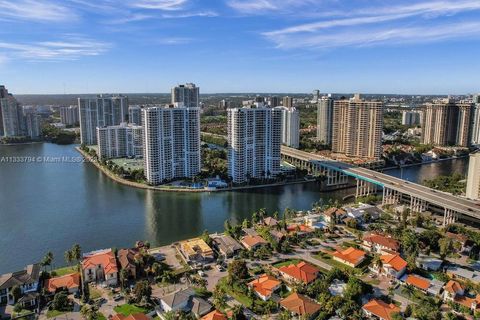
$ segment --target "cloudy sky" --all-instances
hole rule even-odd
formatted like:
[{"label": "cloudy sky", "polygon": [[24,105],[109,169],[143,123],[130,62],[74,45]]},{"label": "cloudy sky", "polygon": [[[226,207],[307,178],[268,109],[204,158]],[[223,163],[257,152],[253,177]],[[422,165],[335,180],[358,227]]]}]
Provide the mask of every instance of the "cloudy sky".
[{"label": "cloudy sky", "polygon": [[12,93],[33,93],[168,92],[171,86],[178,83],[193,82],[200,86],[202,92],[311,92],[314,88],[326,92],[346,92],[428,94],[468,93],[480,91],[480,0],[440,0],[436,1],[386,0],[0,0],[0,83],[6,85]]}]

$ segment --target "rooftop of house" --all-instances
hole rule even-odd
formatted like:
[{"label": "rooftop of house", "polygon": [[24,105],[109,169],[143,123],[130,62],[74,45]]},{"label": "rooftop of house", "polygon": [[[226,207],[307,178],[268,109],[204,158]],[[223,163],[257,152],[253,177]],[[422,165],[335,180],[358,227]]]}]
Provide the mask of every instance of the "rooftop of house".
[{"label": "rooftop of house", "polygon": [[240,240],[248,247],[253,247],[260,244],[267,244],[268,242],[258,235],[257,236],[247,235]]},{"label": "rooftop of house", "polygon": [[400,247],[400,243],[396,240],[390,237],[385,236],[378,234],[376,234],[372,233],[374,234],[369,234],[363,237],[363,241],[370,243],[378,244],[389,249],[394,251],[398,251]]},{"label": "rooftop of house", "polygon": [[110,319],[113,320],[149,320],[151,319],[144,314],[142,313],[135,313],[137,314],[133,314],[126,316],[122,314],[116,314]]},{"label": "rooftop of house", "polygon": [[468,279],[475,282],[480,282],[480,273],[455,265],[452,265],[447,268],[447,272],[454,274],[456,276],[463,278]]},{"label": "rooftop of house", "polygon": [[372,314],[382,319],[389,320],[393,319],[393,314],[399,312],[400,312],[400,308],[397,306],[393,304],[389,304],[381,300],[376,299],[372,299],[362,307],[363,309]]},{"label": "rooftop of house", "polygon": [[90,252],[83,255],[82,265],[82,269],[86,269],[93,268],[99,265],[103,266],[105,274],[110,274],[118,272],[118,268],[115,255],[112,249],[104,249]]},{"label": "rooftop of house", "polygon": [[387,264],[391,266],[397,272],[402,270],[407,267],[407,263],[400,255],[396,254],[386,254],[388,255],[383,255],[380,257],[384,265]]},{"label": "rooftop of house", "polygon": [[301,295],[297,293],[292,293],[292,294],[280,301],[281,306],[293,313],[300,315],[314,315],[320,310],[321,306],[311,299],[305,296]]},{"label": "rooftop of house", "polygon": [[256,292],[263,296],[270,296],[273,292],[281,283],[281,282],[274,277],[269,275],[264,274],[249,283],[249,284]]},{"label": "rooftop of house", "polygon": [[445,286],[445,290],[453,294],[457,294],[463,291],[464,291],[464,289],[462,285],[458,282],[453,280],[449,280]]},{"label": "rooftop of house", "polygon": [[319,271],[319,269],[312,265],[303,261],[296,264],[292,264],[280,267],[278,270],[294,278],[299,281],[306,283],[310,283],[316,279]]},{"label": "rooftop of house", "polygon": [[295,232],[298,231],[304,233],[310,233],[314,231],[312,228],[306,225],[302,224],[291,224],[287,226],[287,231],[291,232]]},{"label": "rooftop of house", "polygon": [[274,226],[278,225],[278,220],[274,219],[276,218],[271,217],[267,217],[263,219],[263,224],[267,226]]},{"label": "rooftop of house", "polygon": [[204,255],[213,255],[213,251],[203,239],[199,238],[194,238],[192,239],[191,239],[180,242],[180,245],[183,251],[188,255],[193,255],[199,252]]},{"label": "rooftop of house", "polygon": [[409,276],[408,274],[404,282],[413,286],[422,290],[427,290],[430,286],[430,280],[427,279],[416,275],[410,274]]},{"label": "rooftop of house", "polygon": [[338,251],[338,250],[331,254],[333,255],[333,256],[353,264],[357,264],[365,258],[366,253],[362,250],[351,247],[348,248],[344,250],[340,251]]},{"label": "rooftop of house", "polygon": [[51,278],[47,280],[46,279],[45,287],[49,292],[53,293],[57,291],[58,289],[65,288],[71,289],[80,287],[80,281],[81,283],[80,274],[78,273],[71,273],[73,274],[69,274],[57,277]]},{"label": "rooftop of house", "polygon": [[135,259],[137,255],[140,252],[136,249],[120,249],[118,252],[117,257],[118,255],[118,260],[122,269],[126,269],[131,267],[135,267]]},{"label": "rooftop of house", "polygon": [[227,316],[225,315],[221,312],[217,310],[215,310],[211,312],[202,317],[201,320],[227,320]]},{"label": "rooftop of house", "polygon": [[242,246],[234,239],[230,236],[226,235],[216,235],[214,236],[213,237],[213,241],[222,251],[232,253],[238,250],[242,250]]},{"label": "rooftop of house", "polygon": [[345,210],[341,208],[332,207],[324,211],[324,215],[329,216],[334,216],[332,215],[341,216],[346,214]]},{"label": "rooftop of house", "polygon": [[30,264],[23,270],[11,273],[4,274],[0,276],[0,290],[10,288],[14,286],[18,286],[35,283],[39,281],[41,265],[39,264]]}]

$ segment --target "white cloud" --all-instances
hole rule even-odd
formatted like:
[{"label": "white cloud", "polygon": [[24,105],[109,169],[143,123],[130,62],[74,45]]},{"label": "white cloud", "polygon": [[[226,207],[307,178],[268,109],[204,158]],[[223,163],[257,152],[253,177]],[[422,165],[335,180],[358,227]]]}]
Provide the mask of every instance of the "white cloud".
[{"label": "white cloud", "polygon": [[154,43],[162,45],[179,45],[191,43],[193,40],[192,38],[180,37],[167,37],[159,39],[158,39],[154,41]]},{"label": "white cloud", "polygon": [[228,0],[227,5],[236,10],[242,13],[247,14],[268,14],[274,11],[290,11],[301,6],[309,5],[313,5],[317,4],[323,1],[317,0]]},{"label": "white cloud", "polygon": [[25,43],[11,42],[0,42],[0,54],[8,58],[19,58],[32,61],[46,60],[50,61],[71,60],[76,60],[84,56],[94,56],[99,55],[105,52],[110,48],[110,44],[97,41],[73,35],[71,35],[61,40],[38,42]]},{"label": "white cloud", "polygon": [[184,9],[185,5],[187,4],[187,0],[135,0],[130,2],[130,6],[137,8],[148,9],[160,10],[164,10],[171,11]]},{"label": "white cloud", "polygon": [[70,21],[77,18],[76,14],[70,9],[56,2],[45,0],[16,0],[12,1],[8,0],[0,0],[0,18],[7,19],[16,19],[32,21],[59,22],[57,21]]}]

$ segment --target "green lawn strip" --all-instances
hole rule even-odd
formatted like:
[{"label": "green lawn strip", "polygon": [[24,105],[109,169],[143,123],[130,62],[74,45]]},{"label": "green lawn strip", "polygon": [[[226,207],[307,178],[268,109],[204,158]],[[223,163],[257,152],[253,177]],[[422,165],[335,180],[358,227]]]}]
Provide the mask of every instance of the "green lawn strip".
[{"label": "green lawn strip", "polygon": [[233,284],[233,288],[226,284],[226,278],[224,278],[219,281],[218,285],[220,285],[225,291],[226,292],[236,300],[246,307],[250,309],[253,304],[253,300],[242,292],[241,291],[236,284]]},{"label": "green lawn strip", "polygon": [[47,313],[47,318],[53,318],[59,316],[68,312],[68,311],[51,310],[48,310]]},{"label": "green lawn strip", "polygon": [[274,264],[273,267],[278,268],[285,266],[292,265],[290,264],[295,264],[295,265],[303,261],[299,259],[290,259],[288,260],[287,260]]},{"label": "green lawn strip", "polygon": [[67,266],[69,267],[64,267],[53,270],[53,271],[56,275],[57,276],[61,276],[73,273],[77,273],[78,271],[77,267],[75,266]]},{"label": "green lawn strip", "polygon": [[321,252],[318,253],[320,254],[313,255],[311,256],[318,260],[322,261],[332,266],[348,272],[351,272],[355,274],[361,274],[362,270],[357,268],[353,268],[338,261],[332,259],[331,255]]},{"label": "green lawn strip", "polygon": [[125,304],[118,306],[114,307],[114,311],[123,315],[126,316],[133,314],[140,313],[148,313],[148,310],[142,307],[140,307],[130,304]]}]

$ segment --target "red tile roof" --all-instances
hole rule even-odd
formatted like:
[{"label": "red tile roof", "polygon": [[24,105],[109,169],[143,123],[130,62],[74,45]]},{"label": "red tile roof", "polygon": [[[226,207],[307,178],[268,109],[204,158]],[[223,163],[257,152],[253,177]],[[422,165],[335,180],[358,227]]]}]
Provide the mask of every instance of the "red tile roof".
[{"label": "red tile roof", "polygon": [[266,274],[262,275],[258,278],[250,282],[249,284],[256,292],[265,297],[269,297],[273,292],[275,288],[279,286],[282,283],[272,276],[270,276]]},{"label": "red tile roof", "polygon": [[246,235],[241,239],[242,245],[243,243],[246,247],[251,248],[256,246],[260,244],[267,244],[268,242],[261,237],[259,236]]},{"label": "red tile roof", "polygon": [[363,307],[363,309],[376,316],[380,318],[380,319],[391,320],[394,313],[400,312],[400,308],[397,306],[393,304],[388,304],[381,300],[373,299],[366,303]]},{"label": "red tile roof", "polygon": [[407,267],[407,262],[397,254],[388,254],[386,255],[382,255],[380,258],[385,266],[385,264],[387,264],[391,266],[397,272],[402,270]]},{"label": "red tile roof", "polygon": [[201,318],[201,320],[227,320],[227,318],[224,314],[217,310],[214,310]]},{"label": "red tile roof", "polygon": [[101,265],[103,266],[105,274],[117,273],[118,269],[115,256],[111,248],[105,250],[101,250],[89,253],[84,255],[82,262],[82,269],[86,269]]},{"label": "red tile roof", "polygon": [[321,306],[311,299],[305,296],[301,295],[297,293],[293,293],[284,299],[280,301],[281,306],[293,313],[300,315],[314,315],[320,310]]},{"label": "red tile roof", "polygon": [[363,240],[370,243],[378,244],[389,249],[394,251],[398,251],[400,247],[400,245],[398,241],[392,238],[377,234],[371,234],[364,237]]},{"label": "red tile roof", "polygon": [[464,290],[464,289],[460,283],[456,281],[452,280],[450,280],[445,286],[445,290],[453,294],[456,294]]},{"label": "red tile roof", "polygon": [[296,265],[292,264],[278,268],[279,271],[288,275],[294,278],[299,281],[303,282],[307,284],[315,280],[317,277],[319,269],[310,264],[302,261]]},{"label": "red tile roof", "polygon": [[310,233],[314,231],[312,228],[303,224],[297,225],[299,224],[291,224],[287,226],[287,231],[292,232],[296,232],[297,230],[301,232],[308,233]]},{"label": "red tile roof", "polygon": [[117,314],[115,315],[110,319],[115,320],[151,320],[145,314],[141,313],[135,313],[137,314],[133,314],[126,316],[122,314]]},{"label": "red tile roof", "polygon": [[414,275],[408,275],[405,281],[406,283],[423,290],[427,290],[428,289],[430,285],[430,281],[424,278]]},{"label": "red tile roof", "polygon": [[48,291],[52,293],[56,292],[58,290],[56,289],[66,288],[70,289],[79,288],[80,286],[80,274],[78,273],[71,273],[73,274],[68,274],[63,276],[55,277],[47,280],[45,286]]},{"label": "red tile roof", "polygon": [[356,249],[352,247],[350,247],[342,251],[337,251],[331,254],[334,256],[340,259],[348,262],[355,265],[365,258],[366,253],[362,250]]}]

